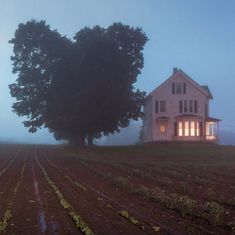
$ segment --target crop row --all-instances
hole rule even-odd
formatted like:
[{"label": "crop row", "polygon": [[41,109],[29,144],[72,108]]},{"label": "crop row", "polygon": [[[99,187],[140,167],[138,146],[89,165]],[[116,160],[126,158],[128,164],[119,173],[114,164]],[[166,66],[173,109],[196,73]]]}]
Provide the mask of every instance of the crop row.
[{"label": "crop row", "polygon": [[231,231],[235,231],[235,220],[229,221],[231,222],[226,222],[225,218],[230,217],[230,213],[224,209],[224,207],[213,201],[207,201],[204,203],[199,202],[201,201],[194,200],[187,196],[179,195],[175,193],[167,193],[163,190],[157,187],[150,189],[148,187],[141,185],[137,188],[130,184],[126,178],[118,177],[113,180],[113,184],[117,187],[124,188],[129,191],[132,195],[136,195],[141,196],[146,199],[150,201],[159,203],[163,204],[166,208],[180,212],[183,218],[187,216],[191,216],[191,217],[204,219],[214,226],[220,226]]},{"label": "crop row", "polygon": [[[140,230],[148,232],[145,229],[144,223],[137,219],[126,210],[118,210],[114,208],[117,207],[113,205],[113,202],[110,197],[101,192],[96,190],[92,190],[92,187],[90,187],[91,191],[92,191],[101,196],[102,197],[98,197],[98,201],[103,201],[103,197],[105,197],[109,202],[109,204],[107,204],[107,208],[111,209],[114,213],[116,213],[120,216],[124,218],[129,222],[135,226],[137,226]],[[88,188],[79,183],[63,172],[63,171],[67,171],[65,169],[57,167],[55,164],[48,160],[49,164],[56,169],[63,173],[64,177],[66,178],[73,184],[80,189],[81,189],[86,192]],[[160,227],[156,226],[152,226],[152,230],[155,232],[159,232],[160,231]],[[119,203],[115,202],[116,205]]]},{"label": "crop row", "polygon": [[[24,158],[24,163],[21,170],[20,176],[15,187],[14,186],[13,195],[11,201],[7,204],[5,212],[4,212],[2,220],[0,222],[0,234],[5,233],[9,223],[9,220],[12,218],[13,202],[15,198],[22,181],[24,175],[25,169],[26,161]],[[10,166],[14,160],[13,158],[8,166]]]},{"label": "crop row", "polygon": [[15,155],[8,163],[6,167],[2,170],[1,169],[0,176],[0,177],[6,172],[13,163],[15,161],[16,157]]},{"label": "crop row", "polygon": [[74,221],[77,228],[86,235],[91,235],[95,234],[93,232],[83,220],[80,215],[76,212],[72,206],[64,197],[60,191],[57,186],[51,179],[48,175],[44,167],[42,166],[37,157],[36,158],[36,162],[42,171],[45,178],[48,183],[53,190],[57,197],[62,207],[66,210],[67,210],[70,216],[73,220]]},{"label": "crop row", "polygon": [[[87,191],[86,187],[76,181],[75,181],[69,176],[65,174],[64,173],[65,179],[66,177],[69,181],[80,189],[86,192]],[[58,167],[48,159],[46,159],[49,164],[54,168],[60,171],[61,173],[61,169]]]}]

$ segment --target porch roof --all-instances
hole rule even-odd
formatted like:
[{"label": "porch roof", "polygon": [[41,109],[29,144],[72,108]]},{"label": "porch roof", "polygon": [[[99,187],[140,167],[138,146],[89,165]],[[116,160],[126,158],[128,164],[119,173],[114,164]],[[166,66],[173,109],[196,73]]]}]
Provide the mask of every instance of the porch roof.
[{"label": "porch roof", "polygon": [[221,121],[221,119],[213,118],[214,117],[209,117],[205,119],[207,120],[205,121],[212,122],[217,122]]},{"label": "porch roof", "polygon": [[177,118],[185,118],[183,117],[190,118],[203,118],[201,116],[193,114],[181,114],[183,115],[178,115],[174,117]]},{"label": "porch roof", "polygon": [[170,118],[166,116],[161,116],[156,119],[158,120],[169,120]]}]

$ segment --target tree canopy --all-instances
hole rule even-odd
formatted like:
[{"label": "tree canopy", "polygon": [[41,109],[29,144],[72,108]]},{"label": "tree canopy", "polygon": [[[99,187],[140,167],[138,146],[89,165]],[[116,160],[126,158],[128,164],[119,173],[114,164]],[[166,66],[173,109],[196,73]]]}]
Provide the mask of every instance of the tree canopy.
[{"label": "tree canopy", "polygon": [[56,139],[63,139],[83,144],[86,137],[91,144],[93,137],[98,137],[119,131],[121,127],[126,127],[132,119],[136,120],[143,117],[142,106],[144,101],[145,93],[135,88],[134,84],[144,65],[143,50],[148,39],[141,28],[135,28],[119,23],[115,23],[107,28],[96,26],[92,28],[85,27],[76,33],[73,40],[61,35],[55,30],[51,30],[45,21],[38,21],[32,20],[18,26],[14,38],[9,41],[13,44],[14,55],[10,58],[13,62],[13,72],[18,75],[16,82],[9,86],[12,97],[17,98],[12,110],[20,116],[26,116],[25,126],[29,128],[29,132],[36,132],[38,128],[47,127],[54,135]]}]

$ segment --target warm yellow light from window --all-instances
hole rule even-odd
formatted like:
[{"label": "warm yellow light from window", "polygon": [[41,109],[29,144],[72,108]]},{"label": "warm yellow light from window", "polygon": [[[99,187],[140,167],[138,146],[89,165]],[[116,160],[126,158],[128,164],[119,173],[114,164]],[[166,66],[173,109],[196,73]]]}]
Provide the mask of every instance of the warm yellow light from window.
[{"label": "warm yellow light from window", "polygon": [[182,122],[179,122],[178,125],[179,132],[179,136],[183,136],[183,127]]},{"label": "warm yellow light from window", "polygon": [[196,122],[196,135],[199,136],[199,122]]},{"label": "warm yellow light from window", "polygon": [[160,124],[160,131],[161,133],[165,133],[166,131],[166,126],[162,124],[161,126]]},{"label": "warm yellow light from window", "polygon": [[185,121],[185,125],[184,134],[185,136],[189,136],[189,122],[187,121]]},{"label": "warm yellow light from window", "polygon": [[190,123],[190,134],[191,136],[195,136],[195,123],[196,122],[192,121]]}]

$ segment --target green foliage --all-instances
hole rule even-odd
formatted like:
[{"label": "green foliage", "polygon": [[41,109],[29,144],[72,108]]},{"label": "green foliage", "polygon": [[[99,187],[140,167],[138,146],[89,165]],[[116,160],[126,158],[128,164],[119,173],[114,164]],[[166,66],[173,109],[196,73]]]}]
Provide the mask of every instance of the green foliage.
[{"label": "green foliage", "polygon": [[[2,220],[0,222],[0,234],[5,233],[9,224],[9,222],[13,215],[12,214],[13,202],[9,201],[7,205],[6,211],[4,212]],[[13,192],[14,194],[12,200],[13,201],[19,188],[22,181],[25,170],[25,160],[24,158],[24,163],[22,168],[21,171],[20,176],[15,187],[14,188]],[[8,165],[8,166],[11,165],[15,158],[13,158]]]},{"label": "green foliage", "polygon": [[10,57],[13,62],[13,73],[18,74],[17,82],[9,86],[11,94],[17,100],[13,105],[13,110],[20,116],[26,116],[27,120],[23,122],[31,133],[44,126],[52,132],[57,139],[65,139],[75,143],[84,143],[84,138],[88,138],[91,144],[93,137],[99,137],[103,134],[118,132],[121,127],[126,127],[131,119],[136,120],[143,117],[142,106],[144,101],[145,93],[135,89],[134,84],[143,67],[144,60],[142,51],[148,39],[140,28],[135,28],[119,23],[115,23],[107,28],[96,26],[92,28],[84,28],[77,32],[73,40],[63,37],[56,31],[52,31],[45,21],[39,21],[32,20],[18,26],[14,38],[10,41],[14,46],[14,56]]},{"label": "green foliage", "polygon": [[0,222],[0,234],[5,233],[8,225],[8,221],[12,218],[11,208],[8,208],[5,212],[3,216],[3,220],[1,221]]},{"label": "green foliage", "polygon": [[225,212],[224,208],[217,203],[215,202],[206,202],[203,206],[202,211],[203,215],[215,226],[219,223],[225,214]]},{"label": "green foliage", "polygon": [[123,217],[131,223],[137,226],[142,230],[145,230],[144,225],[141,224],[137,219],[132,216],[131,216],[129,212],[125,210],[121,210],[123,211],[118,211],[118,214]]}]

